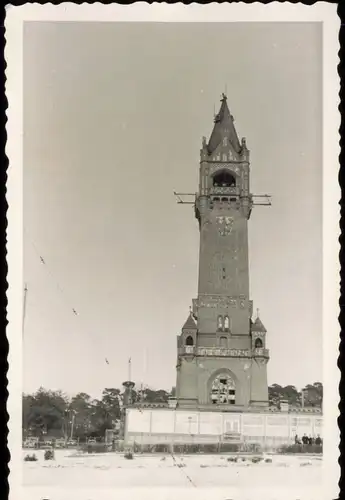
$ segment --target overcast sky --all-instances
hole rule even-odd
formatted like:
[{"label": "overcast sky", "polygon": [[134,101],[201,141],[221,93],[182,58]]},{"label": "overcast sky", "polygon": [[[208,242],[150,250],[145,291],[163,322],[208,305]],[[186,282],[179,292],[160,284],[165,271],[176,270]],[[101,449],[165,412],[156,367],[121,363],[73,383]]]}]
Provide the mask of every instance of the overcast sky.
[{"label": "overcast sky", "polygon": [[98,397],[104,387],[117,387],[128,378],[127,359],[132,358],[132,379],[169,390],[175,384],[176,340],[197,290],[199,232],[191,205],[177,205],[172,191],[196,192],[198,185],[198,167],[201,138],[212,131],[214,104],[218,112],[220,94],[227,88],[228,102],[239,137],[245,136],[251,153],[251,188],[254,194],[270,193],[273,207],[254,207],[249,224],[251,297],[267,330],[267,343],[271,357],[268,366],[268,383],[304,385],[322,379],[321,352],[321,137],[321,26],[317,24],[253,23],[206,24],[84,23],[42,23],[26,23],[24,37],[24,277],[28,287],[24,347],[24,391],[35,391],[40,385],[72,394],[82,390]]}]

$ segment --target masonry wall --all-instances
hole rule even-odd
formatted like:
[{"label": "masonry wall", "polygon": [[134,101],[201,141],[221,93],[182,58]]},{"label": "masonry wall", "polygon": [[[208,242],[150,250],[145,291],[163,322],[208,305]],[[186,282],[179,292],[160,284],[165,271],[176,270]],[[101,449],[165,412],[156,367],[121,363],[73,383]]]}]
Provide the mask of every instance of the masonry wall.
[{"label": "masonry wall", "polygon": [[305,433],[314,437],[318,435],[322,436],[322,424],[323,420],[321,414],[308,414],[280,413],[276,414],[264,413],[228,413],[200,412],[166,409],[162,410],[136,409],[127,409],[125,441],[129,443],[147,444],[162,443],[213,443],[226,442],[229,435],[238,433],[242,441],[280,446],[285,443],[292,443],[296,434],[301,436]]}]

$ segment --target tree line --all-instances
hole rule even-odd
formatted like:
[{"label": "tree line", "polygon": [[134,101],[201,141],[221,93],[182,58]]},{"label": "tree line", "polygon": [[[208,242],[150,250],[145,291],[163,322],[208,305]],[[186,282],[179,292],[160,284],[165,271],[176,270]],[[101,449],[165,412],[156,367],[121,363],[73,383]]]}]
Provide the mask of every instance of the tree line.
[{"label": "tree line", "polygon": [[[120,420],[123,404],[124,392],[116,388],[105,388],[100,399],[94,399],[86,393],[81,392],[70,398],[61,391],[46,390],[42,387],[32,394],[22,394],[22,419],[23,437],[31,436],[40,437],[44,436],[69,438],[104,437],[106,429],[113,429]],[[292,407],[301,407],[304,398],[304,406],[322,407],[323,385],[319,382],[305,386],[302,399],[302,391],[298,391],[295,386],[289,385],[284,387],[274,383],[269,388],[269,405],[279,407],[281,401],[286,400]],[[131,400],[135,403],[142,401],[146,403],[167,403],[169,396],[175,396],[175,387],[169,392],[162,389],[156,390],[146,388],[142,390],[134,387]]]}]

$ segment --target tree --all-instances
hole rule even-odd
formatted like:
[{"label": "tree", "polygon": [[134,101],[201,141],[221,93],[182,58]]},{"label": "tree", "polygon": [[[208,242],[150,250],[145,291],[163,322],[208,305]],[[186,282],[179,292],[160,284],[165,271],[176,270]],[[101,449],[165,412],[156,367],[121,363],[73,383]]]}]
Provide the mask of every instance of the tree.
[{"label": "tree", "polygon": [[90,421],[91,422],[90,429],[90,436],[97,437],[104,437],[106,429],[110,429],[113,427],[111,415],[107,406],[102,400],[93,400],[91,404]]},{"label": "tree", "polygon": [[[73,397],[69,405],[68,418],[74,417],[74,430],[73,434],[76,438],[80,438],[85,436],[89,434],[91,425],[90,412],[91,414],[91,398],[88,394],[84,393],[79,393]],[[68,432],[65,433],[68,435]]]},{"label": "tree", "polygon": [[48,391],[41,387],[34,395],[23,395],[23,410],[22,417],[24,428],[25,430],[38,437],[50,432],[55,433],[60,433],[63,426],[64,413],[68,405],[68,398],[60,391]]},{"label": "tree", "polygon": [[102,397],[102,402],[107,412],[107,413],[114,422],[121,418],[121,407],[122,403],[121,390],[114,388],[107,388],[103,390]]},{"label": "tree", "polygon": [[274,384],[268,387],[269,401],[269,405],[272,406],[278,406],[283,398],[283,387],[277,384]]},{"label": "tree", "polygon": [[[289,404],[293,407],[300,407],[302,403],[302,391],[298,391],[296,387],[292,385],[290,385],[283,387],[277,384],[274,384],[268,387],[269,397],[269,404],[272,406],[280,406],[280,402],[283,400],[287,400]],[[313,384],[309,384],[303,389],[304,393],[304,406],[310,406],[321,407],[322,403],[323,391],[323,386],[319,381]]]},{"label": "tree", "polygon": [[169,395],[167,391],[161,389],[159,390],[152,390],[148,388],[143,391],[144,399],[145,402],[156,403],[166,403],[168,400]]},{"label": "tree", "polygon": [[322,407],[323,395],[323,387],[322,383],[316,381],[313,385],[307,384],[303,390],[304,394],[304,402],[305,406],[320,407]]}]

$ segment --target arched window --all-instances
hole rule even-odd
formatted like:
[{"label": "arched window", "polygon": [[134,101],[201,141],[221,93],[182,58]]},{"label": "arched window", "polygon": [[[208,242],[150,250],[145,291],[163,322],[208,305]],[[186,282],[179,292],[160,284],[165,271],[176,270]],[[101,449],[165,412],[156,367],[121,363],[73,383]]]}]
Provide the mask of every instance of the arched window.
[{"label": "arched window", "polygon": [[220,198],[219,197],[215,197],[212,199],[216,202],[219,202],[220,200]]},{"label": "arched window", "polygon": [[258,337],[255,341],[255,348],[261,348],[263,347],[263,343],[261,339],[259,338]]},{"label": "arched window", "polygon": [[192,336],[189,335],[186,339],[185,344],[187,346],[192,346],[194,345],[194,341]]},{"label": "arched window", "polygon": [[229,331],[230,327],[229,317],[227,316],[225,316],[224,321],[224,329],[227,331]]},{"label": "arched window", "polygon": [[230,172],[226,170],[223,170],[214,175],[213,180],[213,185],[216,186],[220,186],[227,187],[236,186],[236,180],[234,176]]},{"label": "arched window", "polygon": [[223,320],[222,316],[218,316],[217,325],[218,330],[223,330]]},{"label": "arched window", "polygon": [[227,202],[228,200],[228,198],[224,197],[222,197],[221,200],[223,202]]},{"label": "arched window", "polygon": [[235,384],[232,378],[227,374],[219,374],[213,382],[211,388],[211,392],[210,397],[213,404],[235,404]]},{"label": "arched window", "polygon": [[228,341],[227,337],[223,336],[221,336],[220,339],[220,347],[223,348],[227,348],[228,346]]}]

